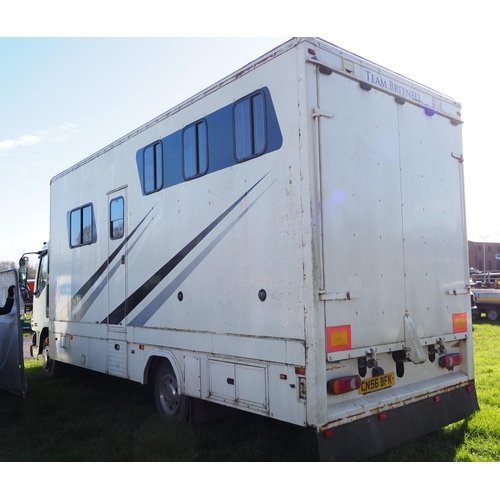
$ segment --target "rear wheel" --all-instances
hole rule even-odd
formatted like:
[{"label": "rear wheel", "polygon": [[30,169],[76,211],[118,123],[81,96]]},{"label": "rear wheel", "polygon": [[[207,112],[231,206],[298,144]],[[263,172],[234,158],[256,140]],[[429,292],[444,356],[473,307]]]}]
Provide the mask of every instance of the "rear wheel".
[{"label": "rear wheel", "polygon": [[154,382],[154,398],[157,409],[161,416],[173,420],[181,422],[187,420],[189,404],[189,398],[179,392],[178,382],[171,364],[164,359],[157,367],[155,371]]},{"label": "rear wheel", "polygon": [[500,314],[498,309],[494,308],[489,308],[486,312],[486,316],[489,321],[498,321],[499,317],[500,319]]}]

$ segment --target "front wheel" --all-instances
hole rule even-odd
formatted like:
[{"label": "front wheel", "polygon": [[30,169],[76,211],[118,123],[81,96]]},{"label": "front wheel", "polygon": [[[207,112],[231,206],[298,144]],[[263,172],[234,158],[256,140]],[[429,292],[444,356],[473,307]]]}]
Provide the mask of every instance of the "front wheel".
[{"label": "front wheel", "polygon": [[54,376],[58,374],[60,370],[59,369],[59,363],[56,361],[50,358],[49,345],[48,338],[46,338],[44,342],[42,353],[42,368],[45,373],[49,376]]},{"label": "front wheel", "polygon": [[500,314],[497,308],[491,308],[486,311],[486,316],[489,321],[498,321]]},{"label": "front wheel", "polygon": [[174,371],[169,362],[165,360],[160,363],[155,370],[154,383],[154,398],[157,409],[161,416],[173,420],[181,422],[187,420],[189,404],[189,398],[179,392],[178,383]]}]

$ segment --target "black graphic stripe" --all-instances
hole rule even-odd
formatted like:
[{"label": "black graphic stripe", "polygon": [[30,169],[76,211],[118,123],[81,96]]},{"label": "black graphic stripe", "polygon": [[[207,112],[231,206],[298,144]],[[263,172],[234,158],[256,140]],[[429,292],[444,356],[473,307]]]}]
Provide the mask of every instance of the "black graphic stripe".
[{"label": "black graphic stripe", "polygon": [[144,326],[149,320],[179,287],[194,271],[216,247],[223,239],[240,221],[246,214],[258,201],[267,191],[270,187],[269,185],[247,208],[243,210],[241,214],[236,217],[225,229],[182,270],[150,303],[133,319],[129,323],[130,326]]},{"label": "black graphic stripe", "polygon": [[224,212],[192,240],[142,285],[134,292],[107,317],[100,323],[107,324],[117,325],[149,295],[161,282],[214,228],[230,213],[235,209],[238,205],[266,176],[266,174],[238,199]]},{"label": "black graphic stripe", "polygon": [[149,212],[145,216],[138,224],[130,234],[115,250],[108,258],[76,293],[71,300],[71,304],[70,315],[80,302],[82,299],[94,285],[100,277],[106,270],[108,266],[122,250],[126,243],[132,238],[135,233],[143,223],[154,208],[154,205]]},{"label": "black graphic stripe", "polygon": [[[72,314],[71,319],[73,321],[81,321],[87,312],[97,299],[108,283],[108,282],[118,270],[122,264],[120,260],[118,260],[108,273],[108,275],[101,282],[92,292],[78,309],[77,311]],[[126,257],[132,251],[135,246],[140,240],[142,236],[150,225],[152,221],[150,220],[144,228],[141,233],[131,245],[127,248]]]}]

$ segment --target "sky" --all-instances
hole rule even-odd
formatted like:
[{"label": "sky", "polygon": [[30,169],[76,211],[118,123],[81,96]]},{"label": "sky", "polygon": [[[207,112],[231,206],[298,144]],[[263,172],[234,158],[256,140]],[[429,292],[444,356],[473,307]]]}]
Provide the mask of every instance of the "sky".
[{"label": "sky", "polygon": [[[185,7],[145,0],[133,11],[117,15],[111,8],[114,2],[90,0],[72,12],[66,12],[68,3],[50,0],[3,7],[0,25],[0,259],[18,261],[21,253],[38,250],[49,237],[49,190],[52,177],[296,35],[317,36],[454,98],[463,105],[463,145],[468,236],[472,240],[500,241],[500,219],[496,205],[496,187],[500,185],[496,115],[500,110],[496,85],[499,80],[496,16],[487,2],[433,1],[406,2],[389,0],[330,3],[327,11],[318,4],[303,4],[299,10],[289,8],[290,3],[256,1],[253,8],[234,13],[221,2],[191,3],[190,13]],[[189,23],[175,20],[191,16]]]}]

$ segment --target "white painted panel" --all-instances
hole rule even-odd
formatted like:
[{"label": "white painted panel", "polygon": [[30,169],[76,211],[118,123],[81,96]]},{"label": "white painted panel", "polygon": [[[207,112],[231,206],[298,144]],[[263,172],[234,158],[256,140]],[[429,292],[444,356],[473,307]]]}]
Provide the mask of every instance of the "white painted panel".
[{"label": "white painted panel", "polygon": [[400,169],[399,160],[397,105],[392,97],[376,90],[368,91],[362,90],[357,82],[334,74],[320,77],[320,107],[334,111],[334,118],[320,118],[321,160],[325,292],[329,297],[351,296],[356,300],[334,300],[325,302],[327,327],[351,325],[352,348],[369,347],[375,344],[395,343],[402,340],[404,331],[404,280]]},{"label": "white painted panel", "polygon": [[235,364],[236,386],[236,398],[239,404],[247,404],[251,406],[257,406],[263,409],[266,409],[268,404],[267,399],[268,394],[267,387],[267,375],[265,367],[260,367],[243,365]]},{"label": "white painted panel", "polygon": [[201,365],[199,357],[189,356],[184,356],[184,390],[186,395],[197,397],[201,397]]},{"label": "white painted panel", "polygon": [[470,299],[468,294],[450,294],[449,290],[465,289],[468,285],[468,273],[466,268],[467,242],[465,235],[464,210],[462,195],[462,164],[451,156],[452,152],[462,152],[460,127],[453,126],[449,120],[438,115],[427,116],[422,109],[411,106],[401,106],[400,110],[401,160],[405,253],[406,307],[421,337],[452,332],[452,314],[470,311]]},{"label": "white painted panel", "polygon": [[231,402],[235,400],[235,385],[234,380],[235,376],[234,369],[234,365],[230,363],[221,362],[213,360],[209,360],[209,387],[210,397],[226,400]]}]

